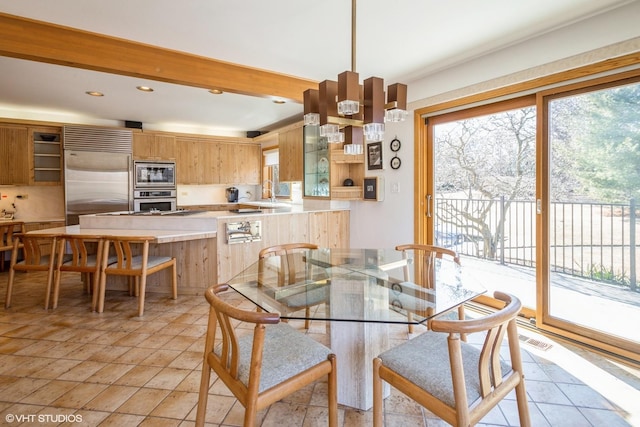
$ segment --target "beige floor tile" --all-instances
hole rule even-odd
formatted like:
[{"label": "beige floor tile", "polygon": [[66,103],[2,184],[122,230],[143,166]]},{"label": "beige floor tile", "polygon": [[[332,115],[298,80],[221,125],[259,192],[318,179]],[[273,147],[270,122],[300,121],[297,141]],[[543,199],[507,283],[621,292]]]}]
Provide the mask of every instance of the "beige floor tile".
[{"label": "beige floor tile", "polygon": [[115,384],[130,386],[134,386],[141,387],[145,385],[154,377],[160,372],[162,368],[158,367],[146,366],[135,366],[125,374],[118,379]]},{"label": "beige floor tile", "polygon": [[81,408],[99,394],[107,388],[107,384],[87,383],[79,383],[72,389],[71,389],[61,396],[58,399],[51,403],[52,406],[67,408]]},{"label": "beige floor tile", "polygon": [[101,362],[83,361],[66,372],[57,378],[61,380],[78,381],[84,381],[88,378],[93,375],[98,371],[106,366],[106,364]]},{"label": "beige floor tile", "polygon": [[173,390],[186,378],[190,371],[186,369],[168,368],[163,368],[157,375],[145,384],[146,388],[147,387],[166,389]]},{"label": "beige floor tile", "polygon": [[112,363],[106,365],[97,371],[92,375],[84,381],[92,383],[95,382],[105,384],[113,384],[121,377],[131,370],[135,365],[122,364],[116,363]]},{"label": "beige floor tile", "polygon": [[135,387],[116,385],[110,385],[104,390],[85,405],[84,409],[113,412],[134,394],[139,388]]},{"label": "beige floor tile", "polygon": [[143,422],[145,417],[138,415],[123,414],[113,413],[106,418],[100,423],[100,427],[115,427],[132,426],[136,426]]},{"label": "beige floor tile", "polygon": [[163,401],[170,392],[169,390],[158,389],[154,388],[141,388],[122,405],[115,412],[143,415],[147,415]]},{"label": "beige floor tile", "polygon": [[53,380],[27,396],[20,401],[23,403],[41,405],[48,405],[78,385],[78,382],[69,381]]},{"label": "beige floor tile", "polygon": [[177,350],[165,350],[167,349],[155,350],[147,349],[148,357],[139,363],[145,365],[157,366],[164,367],[169,366],[173,360],[180,355],[181,352]]},{"label": "beige floor tile", "polygon": [[181,419],[184,419],[197,404],[198,397],[198,393],[193,393],[178,391],[173,391],[149,414],[152,416]]}]

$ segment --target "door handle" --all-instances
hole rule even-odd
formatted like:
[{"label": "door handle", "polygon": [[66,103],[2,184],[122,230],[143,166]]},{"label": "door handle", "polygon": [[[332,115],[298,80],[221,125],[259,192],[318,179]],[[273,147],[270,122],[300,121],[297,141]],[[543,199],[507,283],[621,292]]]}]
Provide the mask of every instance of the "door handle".
[{"label": "door handle", "polygon": [[427,217],[431,218],[432,217],[431,210],[431,203],[432,197],[431,195],[427,195],[427,211],[426,213]]}]

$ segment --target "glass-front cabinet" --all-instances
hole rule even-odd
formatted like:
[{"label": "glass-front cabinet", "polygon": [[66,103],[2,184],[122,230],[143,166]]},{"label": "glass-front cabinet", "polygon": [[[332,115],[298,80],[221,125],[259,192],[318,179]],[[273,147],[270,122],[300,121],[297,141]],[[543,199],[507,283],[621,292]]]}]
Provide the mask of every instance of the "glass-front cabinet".
[{"label": "glass-front cabinet", "polygon": [[304,197],[330,197],[330,173],[329,150],[328,142],[326,137],[320,137],[318,126],[305,126],[303,131],[304,147]]}]

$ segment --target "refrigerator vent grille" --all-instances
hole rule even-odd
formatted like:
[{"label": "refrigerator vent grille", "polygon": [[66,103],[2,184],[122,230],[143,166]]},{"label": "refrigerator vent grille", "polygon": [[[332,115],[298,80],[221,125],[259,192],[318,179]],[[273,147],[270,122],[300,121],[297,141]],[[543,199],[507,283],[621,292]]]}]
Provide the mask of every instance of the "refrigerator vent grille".
[{"label": "refrigerator vent grille", "polygon": [[78,126],[64,126],[64,148],[71,150],[98,151],[107,152],[132,153],[132,145],[133,135],[131,130]]}]

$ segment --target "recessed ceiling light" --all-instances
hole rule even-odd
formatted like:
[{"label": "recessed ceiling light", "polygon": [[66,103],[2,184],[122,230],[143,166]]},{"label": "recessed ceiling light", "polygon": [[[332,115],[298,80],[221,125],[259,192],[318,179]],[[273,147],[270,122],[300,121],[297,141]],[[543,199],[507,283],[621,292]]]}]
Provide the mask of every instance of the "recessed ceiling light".
[{"label": "recessed ceiling light", "polygon": [[154,90],[153,88],[146,86],[137,86],[136,88],[141,91],[146,92],[153,92]]},{"label": "recessed ceiling light", "polygon": [[218,89],[212,89],[208,91],[212,94],[218,95],[221,94],[223,94],[223,91]]},{"label": "recessed ceiling light", "polygon": [[101,92],[97,91],[86,91],[85,93],[88,95],[97,97],[101,97],[105,95]]},{"label": "recessed ceiling light", "polygon": [[283,104],[286,102],[283,100],[273,100],[274,103],[279,104]]}]

